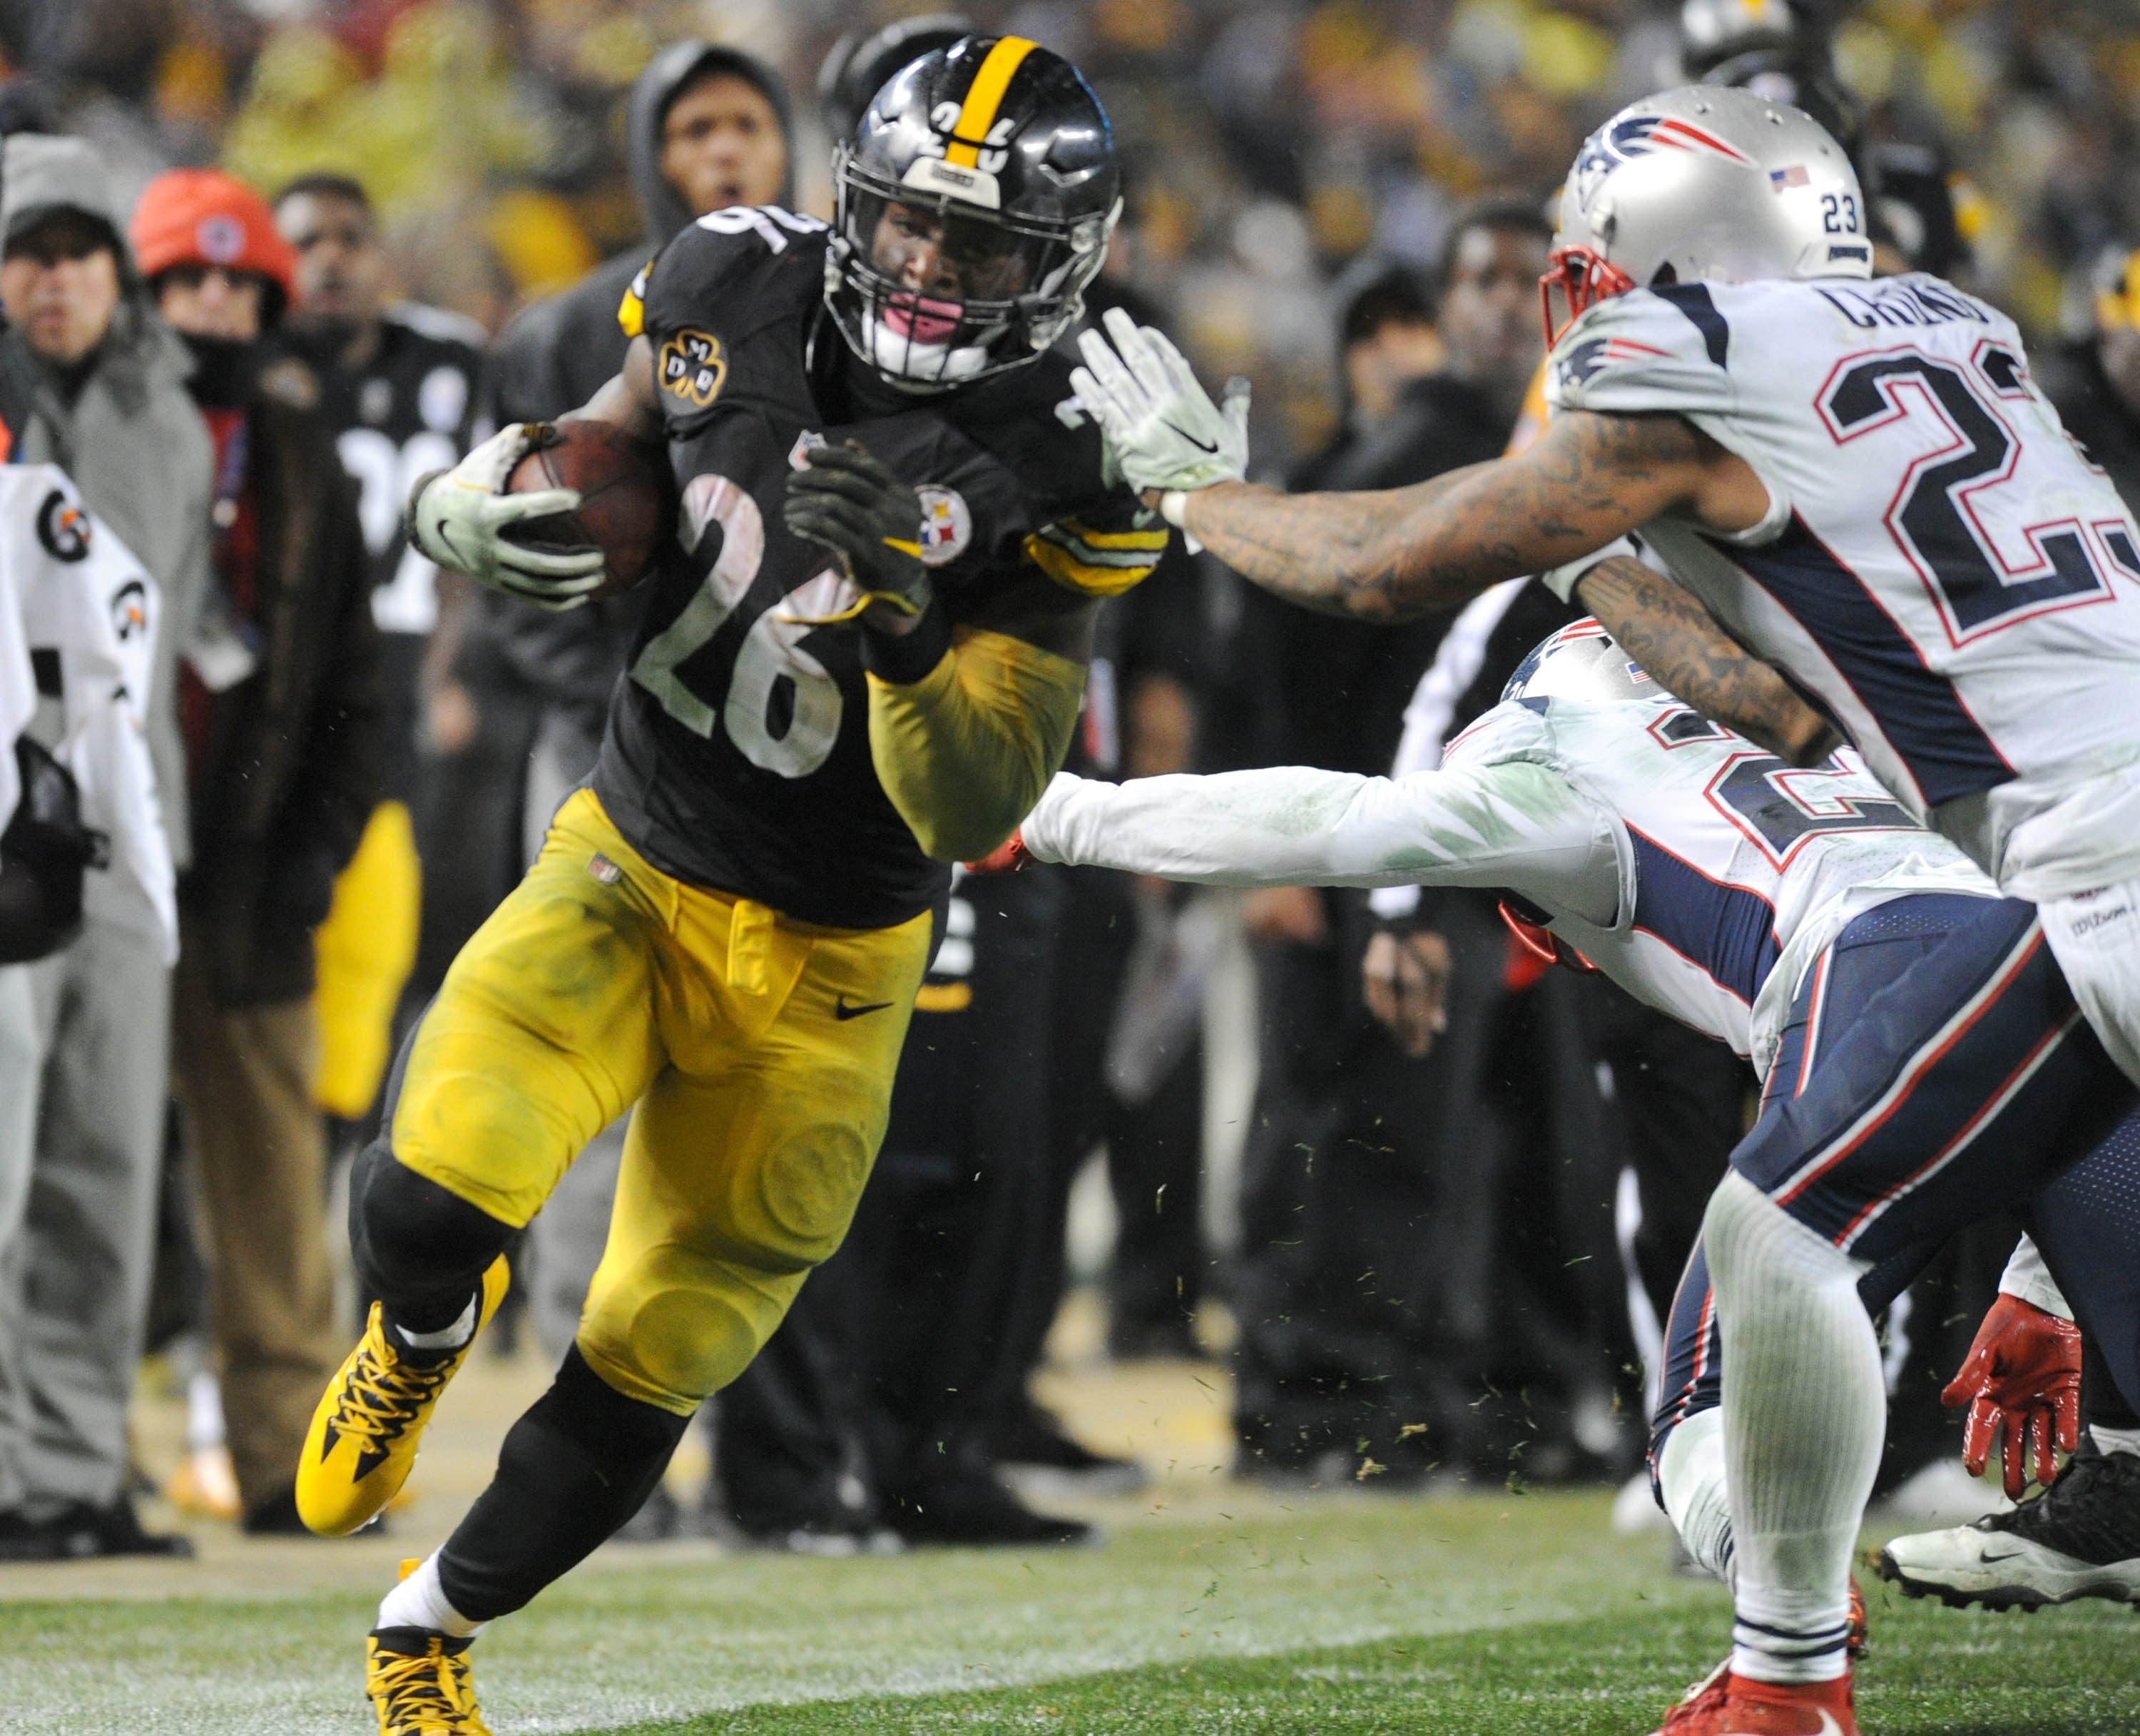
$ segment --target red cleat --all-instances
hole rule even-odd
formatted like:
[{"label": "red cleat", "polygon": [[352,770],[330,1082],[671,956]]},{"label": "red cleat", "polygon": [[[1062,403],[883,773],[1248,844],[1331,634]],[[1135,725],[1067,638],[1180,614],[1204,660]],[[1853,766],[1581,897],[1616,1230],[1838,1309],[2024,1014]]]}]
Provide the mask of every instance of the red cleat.
[{"label": "red cleat", "polygon": [[1850,1675],[1823,1683],[1779,1685],[1735,1675],[1726,1663],[1674,1707],[1654,1736],[1858,1736]]}]

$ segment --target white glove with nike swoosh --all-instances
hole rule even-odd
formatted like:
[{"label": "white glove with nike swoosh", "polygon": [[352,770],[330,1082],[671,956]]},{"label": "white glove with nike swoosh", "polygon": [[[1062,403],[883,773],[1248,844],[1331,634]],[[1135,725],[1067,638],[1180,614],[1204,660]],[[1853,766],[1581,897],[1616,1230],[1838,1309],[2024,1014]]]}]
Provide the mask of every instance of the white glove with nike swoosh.
[{"label": "white glove with nike swoosh", "polygon": [[[1239,376],[1229,381],[1221,404],[1214,404],[1175,345],[1156,328],[1140,327],[1124,311],[1110,309],[1102,319],[1113,347],[1098,332],[1086,331],[1078,341],[1087,365],[1073,370],[1071,384],[1083,405],[1099,422],[1115,463],[1130,486],[1171,497],[1244,478],[1247,463],[1249,384]],[[1180,501],[1170,497],[1161,509],[1179,525]]]},{"label": "white glove with nike swoosh", "polygon": [[405,514],[409,540],[429,559],[492,588],[555,611],[584,604],[604,582],[605,556],[598,548],[572,549],[537,546],[511,541],[506,533],[535,519],[576,511],[582,503],[579,491],[565,488],[508,493],[506,485],[520,460],[544,443],[547,424],[511,424],[472,449],[453,469],[432,473],[416,483]]}]

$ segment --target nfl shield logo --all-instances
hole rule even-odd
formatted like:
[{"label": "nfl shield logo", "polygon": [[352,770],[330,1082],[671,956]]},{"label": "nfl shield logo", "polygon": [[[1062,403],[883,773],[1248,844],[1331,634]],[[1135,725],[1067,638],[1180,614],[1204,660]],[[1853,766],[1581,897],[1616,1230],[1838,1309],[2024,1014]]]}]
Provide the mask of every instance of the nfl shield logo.
[{"label": "nfl shield logo", "polygon": [[971,544],[972,527],[969,510],[960,493],[941,485],[925,484],[917,490],[922,507],[921,559],[928,566],[939,567],[957,558]]}]

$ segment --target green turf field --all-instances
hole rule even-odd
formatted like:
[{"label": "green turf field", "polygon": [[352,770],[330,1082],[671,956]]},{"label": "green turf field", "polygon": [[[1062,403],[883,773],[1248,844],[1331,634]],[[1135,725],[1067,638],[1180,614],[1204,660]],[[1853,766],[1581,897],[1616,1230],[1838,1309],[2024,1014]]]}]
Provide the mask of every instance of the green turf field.
[{"label": "green turf field", "polygon": [[[835,1732],[1293,1733],[1416,1732],[1436,1736],[1646,1736],[1668,1698],[1721,1655],[1725,1611],[1719,1591],[1670,1576],[1657,1539],[1612,1537],[1603,1498],[1501,1495],[1420,1502],[1362,1495],[1234,1498],[1215,1478],[1210,1487],[1110,1504],[1114,1533],[1105,1548],[1061,1553],[933,1553],[840,1562],[715,1556],[700,1545],[608,1552],[479,1646],[479,1685],[498,1735],[626,1729],[641,1736]],[[358,1645],[380,1587],[369,1557],[346,1592],[0,1601],[0,1729],[91,1736],[355,1736],[372,1728],[357,1690]],[[1907,1603],[1873,1590],[1875,1654],[1860,1677],[1868,1736],[2117,1736],[2140,1731],[2140,1627],[2130,1612],[2101,1606],[2003,1618]]]}]

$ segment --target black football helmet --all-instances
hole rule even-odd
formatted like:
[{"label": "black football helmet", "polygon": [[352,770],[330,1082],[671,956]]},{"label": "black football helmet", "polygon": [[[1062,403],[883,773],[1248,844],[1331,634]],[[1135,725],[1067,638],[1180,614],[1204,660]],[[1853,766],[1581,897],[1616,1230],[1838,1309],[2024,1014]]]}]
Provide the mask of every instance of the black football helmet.
[{"label": "black football helmet", "polygon": [[826,302],[853,352],[887,382],[915,391],[947,389],[1030,363],[1080,316],[1082,292],[1099,269],[1122,205],[1112,127],[1093,92],[1068,61],[1022,37],[969,37],[903,66],[875,96],[851,138],[835,149],[835,238],[827,261]]}]

